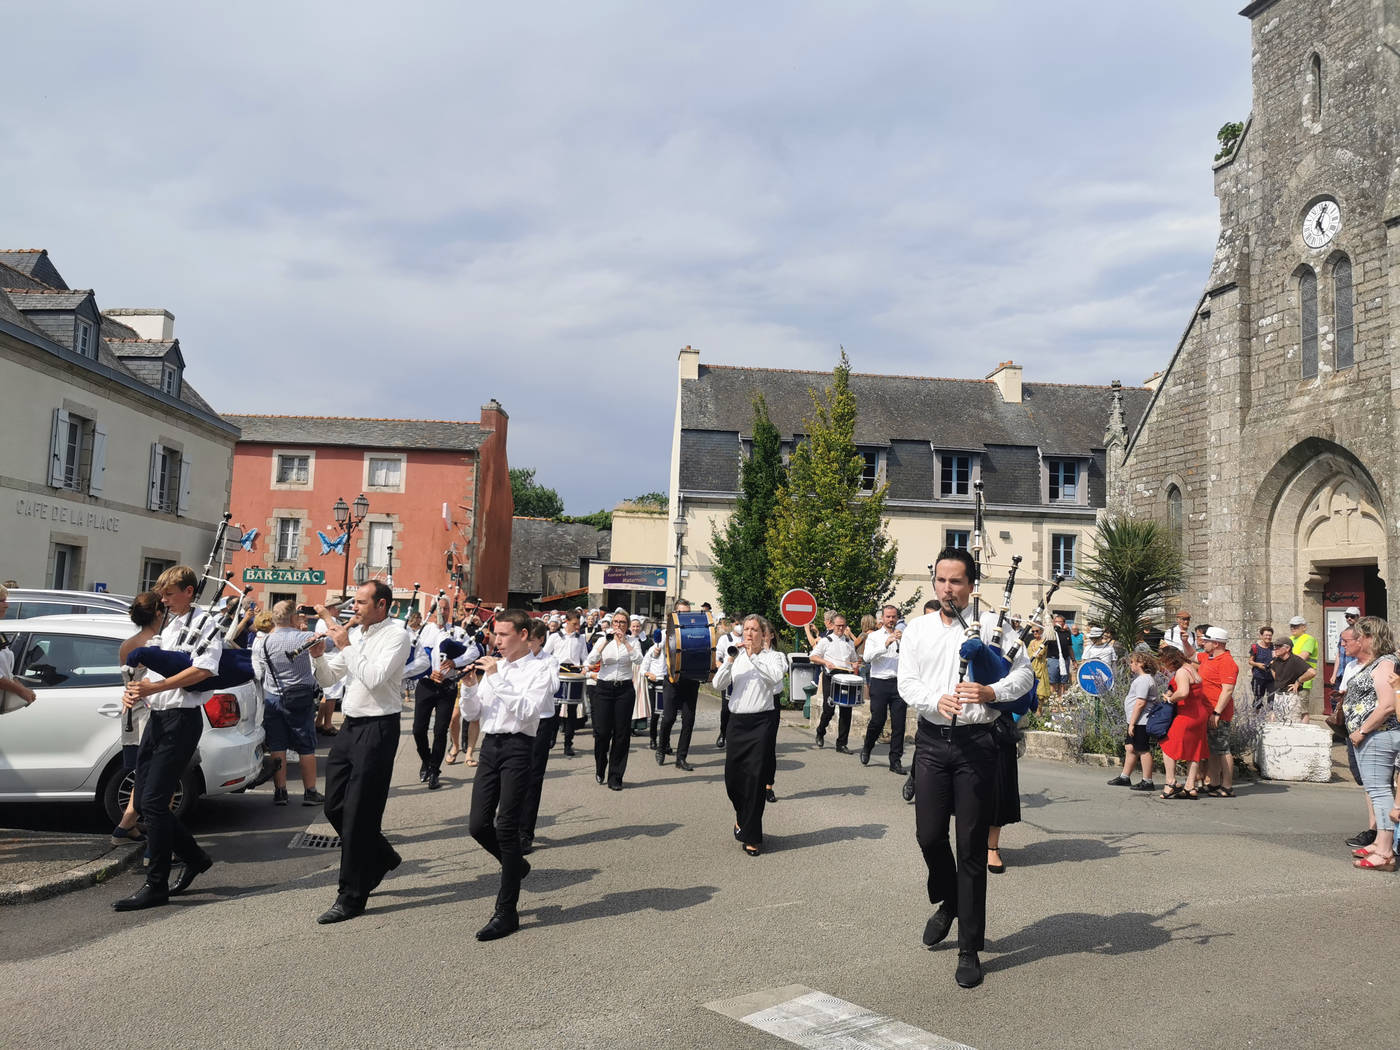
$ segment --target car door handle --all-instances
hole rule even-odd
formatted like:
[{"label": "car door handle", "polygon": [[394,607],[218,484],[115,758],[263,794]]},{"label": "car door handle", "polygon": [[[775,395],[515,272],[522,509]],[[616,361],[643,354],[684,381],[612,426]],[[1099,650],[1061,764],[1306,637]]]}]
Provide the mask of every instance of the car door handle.
[{"label": "car door handle", "polygon": [[96,709],[97,713],[105,717],[114,718],[119,717],[124,709],[121,703],[108,703],[100,706]]}]

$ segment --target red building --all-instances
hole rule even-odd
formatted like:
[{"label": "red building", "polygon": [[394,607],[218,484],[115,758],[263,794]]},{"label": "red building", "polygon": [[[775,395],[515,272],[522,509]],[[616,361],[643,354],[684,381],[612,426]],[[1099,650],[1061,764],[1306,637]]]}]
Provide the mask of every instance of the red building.
[{"label": "red building", "polygon": [[231,507],[235,526],[232,565],[235,582],[254,585],[253,597],[269,603],[285,598],[314,603],[340,593],[345,582],[391,577],[396,598],[410,597],[415,581],[421,584],[419,604],[424,608],[441,587],[460,604],[470,595],[495,604],[507,600],[513,506],[506,452],[508,415],[494,399],[483,405],[479,422],[284,416],[226,415],[243,433],[234,450]]}]

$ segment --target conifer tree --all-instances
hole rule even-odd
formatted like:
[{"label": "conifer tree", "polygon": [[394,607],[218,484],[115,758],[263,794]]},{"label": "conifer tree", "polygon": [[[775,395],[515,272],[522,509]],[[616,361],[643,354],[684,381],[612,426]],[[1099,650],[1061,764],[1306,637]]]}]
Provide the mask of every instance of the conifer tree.
[{"label": "conifer tree", "polygon": [[715,564],[713,571],[722,609],[731,615],[757,612],[773,620],[777,613],[777,595],[771,588],[766,534],[785,476],[781,455],[781,437],[770,416],[762,394],[755,394],[753,400],[754,416],[750,455],[741,463],[739,479],[740,494],[734,511],[722,531],[712,532],[711,551]]},{"label": "conifer tree", "polygon": [[865,493],[860,486],[865,463],[854,442],[857,403],[849,384],[850,368],[844,348],[830,384],[821,396],[811,390],[813,413],[803,422],[807,432],[790,455],[787,482],[780,494],[767,534],[770,563],[769,586],[777,594],[799,585],[812,591],[822,608],[834,608],[850,619],[877,608],[892,596],[897,547],[886,532],[883,510],[887,484]]}]

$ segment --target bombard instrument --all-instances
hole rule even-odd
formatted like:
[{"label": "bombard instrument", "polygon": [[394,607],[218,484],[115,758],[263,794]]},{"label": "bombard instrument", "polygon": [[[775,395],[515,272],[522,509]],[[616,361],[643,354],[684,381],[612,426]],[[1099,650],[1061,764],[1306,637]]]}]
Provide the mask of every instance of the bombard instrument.
[{"label": "bombard instrument", "polygon": [[1010,659],[1028,644],[1030,637],[1035,625],[1042,617],[1050,599],[1063,582],[1065,576],[1058,574],[1053,576],[1050,588],[1046,591],[1038,605],[1026,622],[1020,633],[1014,637],[1013,641],[1006,653],[1006,658]]}]

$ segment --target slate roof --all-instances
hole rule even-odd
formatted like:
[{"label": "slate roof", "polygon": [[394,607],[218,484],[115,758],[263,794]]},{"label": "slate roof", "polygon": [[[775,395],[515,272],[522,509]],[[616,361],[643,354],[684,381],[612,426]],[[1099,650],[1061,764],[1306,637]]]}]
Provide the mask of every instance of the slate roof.
[{"label": "slate roof", "polygon": [[557,522],[549,519],[528,517],[514,517],[512,523],[509,592],[536,595],[542,594],[543,569],[547,566],[577,568],[583,557],[595,561],[608,559],[610,553],[611,533],[585,524]]},{"label": "slate roof", "polygon": [[171,348],[177,345],[177,340],[145,340],[138,338],[114,338],[108,337],[107,341],[116,356],[123,358],[141,358],[164,359],[168,354]]},{"label": "slate roof", "polygon": [[12,302],[9,296],[4,290],[0,288],[0,319],[24,329],[36,335],[43,335]]},{"label": "slate roof", "polygon": [[[1112,389],[1107,386],[1023,383],[1021,403],[1005,403],[995,381],[879,375],[852,373],[850,383],[857,405],[856,444],[885,449],[891,499],[934,499],[934,448],[980,450],[989,502],[1039,503],[1039,457],[1060,455],[1088,458],[1092,502],[1101,501],[1103,436],[1112,409]],[[832,377],[826,372],[700,365],[698,378],[682,382],[681,489],[693,491],[736,491],[741,437],[751,437],[753,392],[763,392],[774,424],[786,441],[802,433],[813,406],[809,390],[824,390]],[[1128,432],[1133,432],[1152,394],[1144,388],[1123,388],[1123,410]],[[995,487],[988,475],[999,476]]]},{"label": "slate roof", "polygon": [[22,310],[51,311],[72,311],[94,295],[91,290],[66,290],[23,288],[13,289],[3,289],[16,307]]},{"label": "slate roof", "polygon": [[0,262],[40,281],[51,288],[67,289],[67,285],[49,258],[46,250],[24,249],[0,249]]},{"label": "slate roof", "polygon": [[242,441],[291,445],[328,445],[360,447],[476,451],[494,431],[475,422],[458,422],[454,421],[270,415],[236,415],[224,414],[224,418],[242,429]]}]

